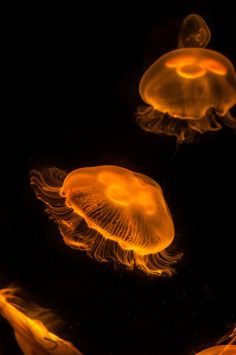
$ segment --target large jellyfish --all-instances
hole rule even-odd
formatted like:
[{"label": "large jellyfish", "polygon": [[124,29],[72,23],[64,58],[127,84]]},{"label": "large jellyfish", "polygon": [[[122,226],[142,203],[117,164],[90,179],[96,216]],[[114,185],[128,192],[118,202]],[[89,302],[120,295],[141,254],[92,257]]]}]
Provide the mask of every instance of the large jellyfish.
[{"label": "large jellyfish", "polygon": [[14,331],[15,337],[21,350],[22,350],[25,355],[63,355],[83,355],[80,351],[73,346],[70,342],[66,341],[49,331],[42,320],[38,319],[41,316],[35,314],[43,314],[44,318],[51,318],[51,314],[47,311],[35,306],[33,310],[29,310],[29,306],[26,308],[22,306],[23,302],[20,298],[16,296],[17,290],[13,288],[8,288],[0,290],[0,313],[11,325]]},{"label": "large jellyfish", "polygon": [[174,227],[171,215],[159,184],[147,176],[116,166],[97,166],[77,169],[68,174],[56,168],[50,168],[46,172],[32,171],[31,182],[38,198],[47,204],[47,212],[58,224],[65,243],[71,247],[87,251],[89,255],[100,261],[107,261],[112,260],[117,261],[131,268],[135,265],[146,273],[156,275],[171,274],[173,270],[171,266],[181,255],[171,256],[164,250],[172,243],[174,236]]},{"label": "large jellyfish", "polygon": [[236,339],[236,327],[235,329],[225,336],[220,339],[217,343],[218,344],[222,343],[223,342],[227,339],[231,338],[230,342],[228,344],[224,345],[217,345],[206,349],[196,354],[197,355],[235,355],[236,353],[236,345],[232,345],[235,343]]},{"label": "large jellyfish", "polygon": [[216,346],[208,348],[204,350],[199,353],[195,354],[198,355],[235,355],[236,353],[236,345],[218,345],[220,346]]},{"label": "large jellyfish", "polygon": [[179,49],[171,51],[167,53],[155,61],[146,71],[142,77],[139,86],[139,91],[143,100],[148,106],[138,108],[137,116],[137,122],[144,130],[165,135],[176,136],[178,142],[189,140],[197,133],[203,133],[209,131],[215,131],[221,129],[221,122],[232,127],[236,127],[236,120],[230,115],[230,110],[236,103],[236,76],[234,68],[231,62],[223,55],[215,51],[203,48],[208,44],[210,37],[210,31],[204,20],[199,15],[191,14],[185,19],[181,27],[178,39]]}]

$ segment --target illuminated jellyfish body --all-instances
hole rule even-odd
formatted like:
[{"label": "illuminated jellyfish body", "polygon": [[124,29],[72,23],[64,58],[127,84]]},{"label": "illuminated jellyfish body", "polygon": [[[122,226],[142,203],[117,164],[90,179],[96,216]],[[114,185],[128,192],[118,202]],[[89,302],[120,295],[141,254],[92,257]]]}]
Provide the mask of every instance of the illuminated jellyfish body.
[{"label": "illuminated jellyfish body", "polygon": [[[62,339],[48,330],[43,321],[40,320],[40,312],[44,317],[51,318],[52,316],[47,310],[34,306],[34,309],[30,311],[22,307],[22,300],[16,297],[16,290],[12,288],[0,290],[0,314],[9,322],[12,327],[19,346],[25,355],[74,355],[82,355],[82,353],[78,350],[69,342]],[[26,313],[32,313],[32,316],[26,315]]]},{"label": "illuminated jellyfish body", "polygon": [[204,350],[199,353],[195,354],[198,355],[235,355],[236,353],[236,345],[218,345],[220,346],[216,346],[208,348]]},{"label": "illuminated jellyfish body", "polygon": [[217,343],[220,344],[226,340],[230,338],[231,338],[230,342],[226,345],[219,345],[208,348],[196,354],[197,355],[235,355],[236,353],[236,345],[232,345],[235,343],[236,339],[236,328],[235,328],[228,334],[227,334],[220,339]]},{"label": "illuminated jellyfish body", "polygon": [[206,47],[211,38],[211,34],[208,26],[202,17],[196,14],[190,14],[183,20],[179,33],[178,40],[178,44],[179,48],[188,47],[202,47],[202,48]]},{"label": "illuminated jellyfish body", "polygon": [[[178,141],[180,142],[190,139],[197,133],[219,130],[221,127],[219,120],[232,127],[236,127],[236,121],[231,115],[229,110],[236,104],[236,77],[234,67],[228,59],[218,52],[203,48],[209,41],[210,35],[207,25],[200,27],[200,21],[201,17],[197,15],[191,15],[192,17],[186,20],[182,25],[179,40],[179,46],[186,46],[186,48],[182,48],[169,52],[158,59],[147,69],[140,81],[139,90],[141,96],[143,100],[148,106],[138,108],[137,116],[137,122],[144,130],[160,134],[176,136]],[[194,36],[187,30],[190,23],[194,22],[195,18],[200,31],[193,32]],[[202,27],[204,35],[200,36]],[[195,47],[189,47],[190,44]]]},{"label": "illuminated jellyfish body", "polygon": [[56,168],[52,168],[44,172],[33,171],[31,177],[31,183],[36,193],[37,197],[47,204],[47,211],[58,224],[65,243],[71,247],[87,251],[89,255],[102,262],[113,260],[122,263],[131,269],[135,265],[146,273],[156,275],[171,274],[173,270],[171,266],[180,256],[169,256],[164,250],[172,243],[174,236],[174,225],[161,188],[155,181],[144,175],[116,166],[98,166],[78,169],[68,174]]}]

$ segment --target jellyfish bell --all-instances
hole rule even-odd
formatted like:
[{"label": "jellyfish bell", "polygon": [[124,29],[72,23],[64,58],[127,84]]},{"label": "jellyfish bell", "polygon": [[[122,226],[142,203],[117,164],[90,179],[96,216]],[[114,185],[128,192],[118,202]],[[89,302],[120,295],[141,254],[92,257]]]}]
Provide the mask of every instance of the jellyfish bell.
[{"label": "jellyfish bell", "polygon": [[[64,181],[62,188],[62,195],[66,196],[66,204],[86,220],[88,225],[101,232],[104,237],[108,239],[113,240],[120,244],[127,250],[135,250],[141,254],[155,253],[164,249],[172,242],[174,235],[174,229],[171,217],[163,196],[160,186],[149,178],[140,174],[131,172],[126,169],[114,166],[95,167],[78,169],[69,174]],[[137,224],[136,219],[145,219],[145,223],[149,223],[153,231],[147,239],[143,240],[140,236],[142,232],[141,226],[133,230],[133,218]],[[121,232],[117,227],[121,217],[124,218],[127,213],[127,229]],[[97,208],[103,209],[104,215],[100,214],[97,217]],[[118,220],[114,221],[114,212],[117,219]],[[160,238],[163,234],[164,238]]]},{"label": "jellyfish bell", "polygon": [[160,134],[176,136],[178,141],[181,142],[191,138],[197,133],[219,130],[221,127],[220,121],[230,126],[236,127],[236,120],[230,115],[230,110],[236,103],[236,76],[234,68],[231,62],[223,55],[215,51],[199,47],[194,47],[182,48],[168,52],[154,62],[146,71],[142,77],[139,86],[139,92],[142,99],[148,106],[138,108],[137,116],[137,123],[145,130]]},{"label": "jellyfish bell", "polygon": [[171,117],[182,119],[199,120],[205,116],[208,110],[214,108],[219,117],[227,114],[228,110],[236,103],[236,78],[233,66],[228,59],[219,53],[211,50],[199,48],[185,48],[172,51],[159,58],[145,73],[141,80],[139,88],[141,96],[145,102],[152,106],[153,109],[162,112],[167,112]]},{"label": "jellyfish bell", "polygon": [[196,354],[197,355],[235,355],[236,353],[236,345],[220,345],[212,347],[211,347],[204,350]]},{"label": "jellyfish bell", "polygon": [[211,33],[209,28],[207,24],[203,18],[197,14],[191,14],[187,16],[186,17],[183,21],[180,28],[178,38],[178,44],[179,48],[188,47],[202,47],[202,48],[206,47],[209,42],[211,37]]},{"label": "jellyfish bell", "polygon": [[236,328],[234,328],[234,329],[219,339],[216,343],[217,344],[221,344],[226,341],[226,340],[231,339],[228,344],[224,345],[218,345],[211,347],[208,348],[198,353],[195,354],[198,355],[235,355],[236,353],[236,345],[234,345],[234,344],[236,340]]},{"label": "jellyfish bell", "polygon": [[[174,226],[172,218],[161,188],[155,181],[144,175],[116,166],[98,166],[76,169],[67,175],[56,168],[43,172],[33,171],[31,175],[31,183],[36,193],[37,197],[47,204],[47,211],[58,224],[61,233],[66,244],[77,249],[85,250],[96,259],[100,261],[115,260],[131,268],[135,265],[148,274],[170,274],[174,271],[170,265],[178,260],[180,256],[169,256],[165,250],[172,242],[174,238]],[[62,176],[61,183],[58,184],[58,176]]]}]

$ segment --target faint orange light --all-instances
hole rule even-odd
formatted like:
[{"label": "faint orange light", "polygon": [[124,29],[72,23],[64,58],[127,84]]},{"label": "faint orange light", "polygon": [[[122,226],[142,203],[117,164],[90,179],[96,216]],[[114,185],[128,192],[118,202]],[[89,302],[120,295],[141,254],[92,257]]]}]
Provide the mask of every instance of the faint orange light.
[{"label": "faint orange light", "polygon": [[207,24],[203,18],[197,14],[191,14],[187,16],[186,16],[181,25],[178,38],[178,44],[179,48],[188,47],[199,47],[203,48],[207,46],[208,42],[210,41],[211,35],[209,28]]},{"label": "faint orange light", "polygon": [[[0,290],[0,314],[9,322],[12,327],[19,346],[25,355],[49,355],[53,354],[58,355],[82,355],[82,353],[78,350],[69,342],[62,339],[49,331],[41,320],[40,320],[25,314],[31,312],[22,307],[22,300],[16,296],[16,289],[10,288]],[[34,312],[38,313],[42,312],[42,308],[34,308]],[[47,311],[48,317],[50,317],[50,315]],[[45,317],[45,309],[44,311],[44,319]]]},{"label": "faint orange light", "polygon": [[68,174],[56,168],[49,169],[45,172],[32,171],[31,182],[38,198],[47,204],[47,212],[58,224],[65,243],[71,247],[87,251],[88,254],[98,260],[103,262],[112,260],[117,261],[131,268],[135,265],[148,274],[159,275],[171,274],[173,270],[171,266],[180,256],[169,256],[165,250],[171,243],[174,237],[174,228],[173,221],[161,188],[155,181],[144,175],[116,166],[98,166],[78,169]]},{"label": "faint orange light", "polygon": [[[139,108],[137,114],[137,122],[144,130],[160,134],[176,136],[178,141],[181,142],[191,138],[197,133],[201,133],[218,130],[221,128],[220,120],[229,126],[236,127],[236,120],[230,115],[230,110],[236,103],[236,77],[234,68],[231,62],[224,56],[218,52],[203,48],[208,42],[210,35],[209,29],[205,27],[206,35],[201,41],[195,41],[196,35],[195,31],[204,26],[200,16],[196,15],[190,15],[183,23],[183,27],[180,32],[179,46],[184,48],[171,51],[156,60],[146,71],[141,79],[139,86],[140,95],[147,106]],[[186,42],[183,36],[187,36]],[[189,26],[194,23],[196,26]]]}]

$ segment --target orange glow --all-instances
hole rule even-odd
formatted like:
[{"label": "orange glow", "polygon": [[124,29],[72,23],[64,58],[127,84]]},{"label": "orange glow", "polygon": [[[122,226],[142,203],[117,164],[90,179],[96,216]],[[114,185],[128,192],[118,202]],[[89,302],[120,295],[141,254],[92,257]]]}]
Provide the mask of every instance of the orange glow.
[{"label": "orange glow", "polygon": [[236,79],[234,69],[231,63],[221,54],[207,49],[197,48],[185,48],[170,52],[160,58],[145,72],[140,84],[140,93],[144,101],[160,112],[167,112],[170,116],[186,119],[198,120],[205,116],[206,112],[211,108],[215,108],[216,112],[222,116],[226,114],[229,108],[233,106],[236,100]]},{"label": "orange glow", "polygon": [[182,56],[180,55],[175,58],[171,58],[171,59],[166,61],[165,66],[168,68],[175,68],[176,71],[178,75],[186,78],[190,78],[192,79],[200,77],[206,74],[208,71],[219,75],[225,75],[227,74],[227,70],[225,66],[218,62],[212,59],[203,59],[192,56]]},{"label": "orange glow", "polygon": [[211,59],[212,60],[207,60],[202,62],[202,65],[206,67],[207,70],[219,75],[225,75],[227,74],[227,70],[226,67],[225,67],[218,62],[215,61]]},{"label": "orange glow", "polygon": [[235,355],[236,353],[236,345],[218,345],[220,346],[215,346],[204,350],[199,353],[195,354],[198,355]]},{"label": "orange glow", "polygon": [[211,37],[210,29],[208,27],[206,23],[202,17],[196,14],[191,14],[186,17],[182,23],[179,33],[178,40],[178,44],[179,48],[188,47],[202,47],[202,48],[206,47]]},{"label": "orange glow", "polygon": [[155,181],[144,175],[116,166],[99,166],[79,169],[67,174],[54,167],[43,173],[33,170],[31,177],[31,183],[36,193],[37,197],[47,204],[47,211],[58,224],[65,243],[71,247],[87,251],[89,255],[102,262],[112,260],[117,261],[131,268],[135,265],[148,274],[171,274],[173,270],[170,265],[176,261],[181,256],[169,256],[164,250],[172,243],[174,236],[174,228],[173,221],[161,188]]},{"label": "orange glow", "polygon": [[178,74],[180,76],[184,78],[193,79],[201,77],[205,75],[206,73],[206,71],[204,67],[200,65],[196,64],[192,64],[190,65],[183,65],[176,69],[176,71]]},{"label": "orange glow", "polygon": [[236,345],[232,345],[235,343],[236,337],[236,327],[235,329],[221,338],[217,343],[218,344],[220,344],[230,338],[231,338],[230,342],[226,345],[219,345],[208,348],[196,354],[197,355],[235,355],[236,353]]},{"label": "orange glow", "polygon": [[[26,313],[31,313],[21,307],[22,301],[15,294],[16,290],[12,288],[0,290],[0,314],[9,322],[12,327],[19,346],[25,355],[52,355],[50,354],[59,355],[81,355],[83,354],[70,343],[60,338],[48,330],[42,321],[26,315]],[[42,309],[38,307],[36,310],[34,306],[34,313],[40,311],[42,314]],[[49,313],[47,317],[51,317]],[[44,318],[45,316],[45,309],[44,311]]]},{"label": "orange glow", "polygon": [[195,64],[193,63],[196,62],[194,57],[191,55],[187,56],[182,54],[181,56],[175,56],[165,61],[165,66],[168,68],[178,68],[182,66],[189,65]]},{"label": "orange glow", "polygon": [[[158,59],[148,68],[141,79],[139,86],[140,95],[144,101],[148,106],[139,108],[137,114],[137,122],[144,130],[160,134],[171,135],[176,136],[179,142],[190,139],[197,133],[219,130],[221,127],[219,120],[232,127],[236,127],[236,121],[230,114],[229,110],[236,104],[236,77],[234,68],[231,62],[224,56],[218,52],[203,48],[195,44],[196,46],[174,50],[169,52]],[[199,15],[191,15],[187,22]],[[186,42],[182,39],[182,45]],[[190,39],[189,43],[194,44]],[[184,37],[185,31],[182,34]]]}]

